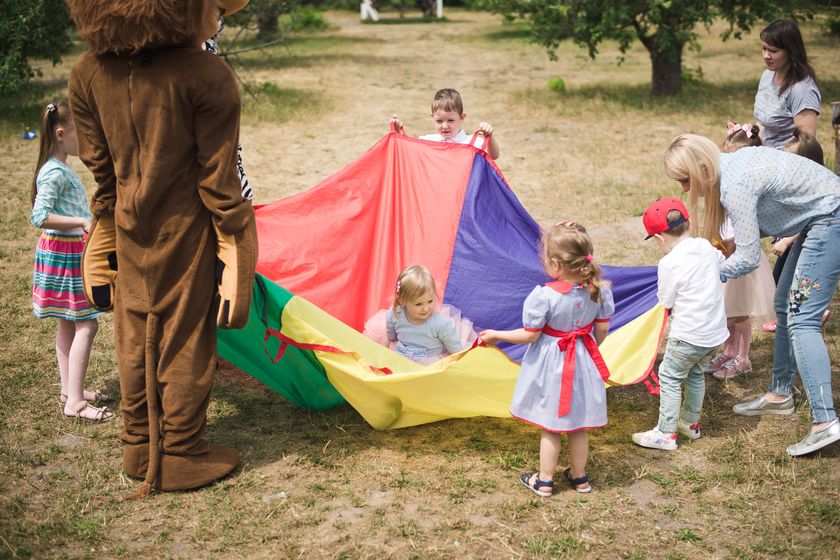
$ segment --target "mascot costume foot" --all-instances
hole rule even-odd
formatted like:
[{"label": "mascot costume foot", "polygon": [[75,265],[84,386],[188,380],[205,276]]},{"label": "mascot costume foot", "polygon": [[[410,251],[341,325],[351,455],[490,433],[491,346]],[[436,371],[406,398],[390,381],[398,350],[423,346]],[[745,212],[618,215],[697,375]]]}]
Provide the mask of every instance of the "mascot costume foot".
[{"label": "mascot costume foot", "polygon": [[232,14],[248,0],[126,0],[118,2],[95,0],[68,0],[72,18],[90,47],[74,65],[69,82],[70,102],[77,129],[80,157],[93,173],[98,186],[92,200],[94,220],[83,258],[83,276],[87,298],[99,309],[113,311],[121,390],[123,468],[129,476],[145,481],[136,494],[142,496],[154,489],[170,491],[202,487],[231,473],[240,462],[236,451],[203,439],[216,359],[216,327],[241,328],[247,321],[257,257],[256,230],[251,202],[243,198],[236,169],[240,106],[238,87],[232,72],[221,58],[202,50],[200,44],[214,34],[219,13]]}]

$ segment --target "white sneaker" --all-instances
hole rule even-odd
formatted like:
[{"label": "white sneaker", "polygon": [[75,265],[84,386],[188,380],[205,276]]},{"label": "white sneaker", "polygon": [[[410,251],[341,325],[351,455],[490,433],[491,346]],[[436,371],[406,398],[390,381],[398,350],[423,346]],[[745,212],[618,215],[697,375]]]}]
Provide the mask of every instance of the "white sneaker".
[{"label": "white sneaker", "polygon": [[677,433],[666,433],[662,432],[656,427],[651,430],[644,432],[634,433],[632,437],[633,442],[643,447],[655,449],[667,450],[669,451],[677,449]]},{"label": "white sneaker", "polygon": [[696,423],[689,425],[681,419],[678,422],[678,432],[682,434],[692,440],[700,439],[701,433],[699,423]]}]

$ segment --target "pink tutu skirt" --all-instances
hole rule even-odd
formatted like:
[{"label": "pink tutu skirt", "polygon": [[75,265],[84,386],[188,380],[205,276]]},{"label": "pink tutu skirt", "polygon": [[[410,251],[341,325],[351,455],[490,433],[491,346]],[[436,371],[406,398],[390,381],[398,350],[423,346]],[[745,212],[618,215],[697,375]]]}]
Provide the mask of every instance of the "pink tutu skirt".
[{"label": "pink tutu skirt", "polygon": [[[437,312],[449,318],[454,322],[459,339],[463,348],[468,349],[474,344],[478,337],[471,320],[465,318],[457,308],[447,304],[438,307]],[[365,322],[363,334],[378,343],[393,349],[395,344],[387,339],[386,324],[386,316],[389,309],[381,309]],[[445,353],[438,356],[428,358],[421,363],[431,363],[449,355]]]},{"label": "pink tutu skirt", "polygon": [[748,316],[753,317],[762,322],[768,322],[775,319],[774,305],[775,287],[771,269],[767,258],[762,250],[760,256],[758,268],[747,275],[725,282],[725,309],[727,318]]}]

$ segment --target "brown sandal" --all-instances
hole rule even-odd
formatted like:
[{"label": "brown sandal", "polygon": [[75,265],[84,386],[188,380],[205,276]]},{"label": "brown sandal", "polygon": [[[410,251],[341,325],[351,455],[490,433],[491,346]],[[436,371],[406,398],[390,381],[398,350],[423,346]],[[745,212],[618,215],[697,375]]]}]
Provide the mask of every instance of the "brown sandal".
[{"label": "brown sandal", "polygon": [[[68,414],[64,411],[65,416],[98,422],[102,422],[110,420],[114,417],[113,413],[106,407],[96,407],[89,404],[88,401],[79,401],[73,410],[72,414]],[[89,410],[94,411],[93,416],[86,416],[81,413]]]}]

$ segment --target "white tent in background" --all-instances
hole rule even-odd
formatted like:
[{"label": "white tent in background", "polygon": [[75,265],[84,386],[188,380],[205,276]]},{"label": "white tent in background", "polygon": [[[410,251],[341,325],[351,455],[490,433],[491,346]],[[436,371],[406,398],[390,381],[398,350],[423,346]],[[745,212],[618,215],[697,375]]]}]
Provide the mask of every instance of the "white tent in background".
[{"label": "white tent in background", "polygon": [[369,20],[375,22],[379,22],[379,16],[378,12],[375,8],[370,0],[362,0],[360,7],[360,17],[363,22]]},{"label": "white tent in background", "polygon": [[[360,6],[360,19],[363,21],[368,21],[379,22],[379,13],[373,5],[372,0],[362,0]],[[443,0],[436,0],[436,18],[441,19],[443,16]]]}]

